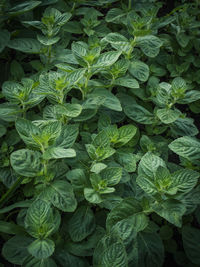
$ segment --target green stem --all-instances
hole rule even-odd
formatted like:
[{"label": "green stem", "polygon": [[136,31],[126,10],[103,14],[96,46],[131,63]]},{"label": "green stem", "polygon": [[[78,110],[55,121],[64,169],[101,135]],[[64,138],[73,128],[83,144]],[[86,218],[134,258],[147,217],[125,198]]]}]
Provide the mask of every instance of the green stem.
[{"label": "green stem", "polygon": [[132,53],[136,43],[136,35],[133,40],[132,40],[130,44],[131,46],[131,47],[128,52],[126,56],[127,59],[130,59],[131,57],[131,53]]},{"label": "green stem", "polygon": [[48,48],[48,58],[47,65],[49,65],[51,61],[51,54],[52,46],[51,44]]},{"label": "green stem", "polygon": [[113,86],[115,79],[115,78],[112,74],[112,79],[110,84],[109,87],[109,91],[112,91]]},{"label": "green stem", "polygon": [[131,10],[132,2],[132,0],[129,0],[128,5],[128,10]]},{"label": "green stem", "polygon": [[7,202],[19,186],[22,182],[24,178],[25,177],[21,177],[19,178],[18,178],[16,182],[13,184],[11,188],[9,188],[9,190],[1,197],[0,202],[0,207],[2,207],[3,203],[4,205],[6,201]]},{"label": "green stem", "polygon": [[75,9],[76,3],[74,1],[72,8],[70,12],[73,13],[74,9]]}]

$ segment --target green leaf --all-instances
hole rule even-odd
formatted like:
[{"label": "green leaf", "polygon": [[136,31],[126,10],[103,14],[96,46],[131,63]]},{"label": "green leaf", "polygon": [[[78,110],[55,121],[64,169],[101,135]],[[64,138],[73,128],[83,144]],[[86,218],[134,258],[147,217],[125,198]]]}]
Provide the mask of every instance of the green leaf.
[{"label": "green leaf", "polygon": [[138,168],[138,174],[141,175],[139,174],[143,175],[143,174],[149,177],[153,177],[154,174],[159,166],[166,167],[165,162],[159,157],[150,152],[147,152],[141,159]]},{"label": "green leaf", "polygon": [[79,129],[77,124],[73,124],[75,125],[64,125],[62,128],[60,136],[56,139],[55,146],[61,147],[66,149],[72,147],[74,143],[75,142],[79,132]]},{"label": "green leaf", "polygon": [[22,267],[57,267],[57,265],[54,260],[50,258],[42,259],[38,259],[30,255],[30,256],[26,258],[26,259],[23,263]]},{"label": "green leaf", "polygon": [[11,74],[15,81],[16,80],[21,80],[25,75],[23,68],[20,63],[21,62],[19,62],[15,60],[13,60],[10,65],[10,70]]},{"label": "green leaf", "polygon": [[[143,211],[139,201],[133,198],[126,198],[121,202],[117,205],[116,205],[114,209],[108,214],[106,222],[106,227],[110,232],[113,227],[114,226],[120,222],[122,222],[122,225],[128,223],[130,224],[129,229],[131,228],[131,234],[133,230],[136,233],[145,229],[148,224],[148,219],[146,215],[141,211]],[[120,232],[124,235],[123,230],[123,226]]]},{"label": "green leaf", "polygon": [[200,157],[200,143],[197,139],[187,136],[183,137],[181,137],[175,140],[169,144],[169,147],[172,151],[180,156],[185,158],[191,161],[194,160],[199,159]]},{"label": "green leaf", "polygon": [[4,120],[5,121],[11,122],[16,120],[18,115],[22,114],[21,113],[21,110],[18,105],[13,104],[9,103],[4,103],[0,104],[0,119]]},{"label": "green leaf", "polygon": [[103,163],[96,163],[94,164],[93,164],[90,170],[92,172],[96,173],[97,174],[101,172],[101,171],[107,167],[107,165]]},{"label": "green leaf", "polygon": [[28,252],[33,256],[38,259],[45,259],[52,255],[54,251],[55,247],[55,246],[54,242],[50,239],[45,239],[43,240],[37,239],[28,246]]},{"label": "green leaf", "polygon": [[40,5],[41,1],[28,1],[24,2],[15,6],[10,9],[9,8],[8,15],[14,16],[22,14],[29,11],[33,9],[39,5]]},{"label": "green leaf", "polygon": [[25,119],[20,118],[16,120],[15,126],[17,131],[20,136],[24,142],[28,145],[38,148],[40,148],[40,142],[39,145],[36,138],[41,136],[41,130],[35,125],[30,121]]},{"label": "green leaf", "polygon": [[168,199],[168,200],[161,202],[157,203],[159,204],[154,204],[152,208],[157,214],[165,219],[169,222],[173,224],[178,227],[181,227],[182,225],[182,217],[184,214],[186,210],[185,205],[179,201],[174,199]]},{"label": "green leaf", "polygon": [[111,186],[115,185],[119,183],[122,177],[122,168],[118,167],[107,167],[107,168],[101,171],[100,174],[102,178],[103,179],[107,181],[107,185],[110,186]]},{"label": "green leaf", "polygon": [[19,236],[17,235],[11,238],[6,242],[5,243],[2,250],[2,254],[6,260],[7,260],[13,264],[21,265],[25,259],[26,259],[29,254],[27,248],[30,244],[32,242],[32,238],[25,236]]},{"label": "green leaf", "polygon": [[77,202],[75,198],[72,186],[66,181],[60,180],[56,180],[47,187],[46,188],[42,194],[45,200],[50,201],[53,205],[54,206],[61,210],[65,212],[72,212],[76,209],[77,205]]},{"label": "green leaf", "polygon": [[55,22],[58,26],[62,26],[66,24],[70,18],[71,18],[72,14],[68,12],[64,12],[66,13],[62,13],[62,15],[57,18]]},{"label": "green leaf", "polygon": [[182,104],[188,104],[196,101],[200,99],[200,91],[195,90],[192,90],[185,92],[185,96],[182,98],[177,100],[177,103]]},{"label": "green leaf", "polygon": [[86,144],[86,149],[91,159],[101,161],[111,156],[115,153],[116,150],[110,147],[99,147],[95,148],[92,144]]},{"label": "green leaf", "polygon": [[102,130],[101,132],[96,135],[92,142],[92,145],[96,147],[96,148],[101,147],[106,147],[110,145],[110,141],[107,135],[105,130]]},{"label": "green leaf", "polygon": [[148,65],[143,62],[139,60],[135,60],[131,62],[129,66],[129,71],[131,75],[132,75],[140,81],[145,82],[148,80],[149,74],[149,69]]},{"label": "green leaf", "polygon": [[135,121],[142,124],[151,124],[153,123],[155,119],[153,114],[143,107],[137,104],[132,103],[134,104],[130,105],[128,105],[124,107],[124,111],[127,116],[134,121]]},{"label": "green leaf", "polygon": [[100,267],[98,266],[105,267],[114,267],[112,266],[119,267],[127,267],[128,265],[128,261],[126,251],[124,245],[121,240],[115,237],[111,236],[105,236],[100,240],[95,249],[93,259],[93,266],[96,267]]},{"label": "green leaf", "polygon": [[190,36],[187,35],[183,32],[179,32],[181,33],[176,34],[176,38],[178,42],[181,46],[181,47],[185,48],[188,44],[190,40]]},{"label": "green leaf", "polygon": [[37,40],[43,45],[48,46],[52,45],[56,43],[60,40],[60,37],[56,36],[55,37],[51,37],[45,36],[40,34],[40,36],[38,33],[37,38]]},{"label": "green leaf", "polygon": [[84,193],[85,199],[91,203],[93,203],[97,204],[102,202],[103,201],[99,193],[98,193],[92,188],[84,188]]},{"label": "green leaf", "polygon": [[3,29],[4,30],[0,30],[0,53],[2,52],[7,45],[10,39],[10,34],[7,30]]},{"label": "green leaf", "polygon": [[136,166],[137,158],[134,154],[121,151],[118,150],[116,154],[117,161],[122,165],[125,171],[130,172],[134,172],[136,170]]},{"label": "green leaf", "polygon": [[179,93],[183,93],[187,90],[187,86],[185,80],[180,77],[177,77],[173,79],[172,84],[172,88],[174,92]]},{"label": "green leaf", "polygon": [[146,267],[144,266],[155,267],[159,267],[163,265],[164,259],[164,247],[162,241],[160,237],[157,233],[152,233],[140,232],[137,237],[133,242],[133,249],[132,254],[134,266],[139,266]]},{"label": "green leaf", "polygon": [[199,131],[198,130],[194,123],[194,120],[190,118],[179,118],[174,122],[170,126],[172,133],[176,135],[177,136],[193,136],[197,135]]},{"label": "green leaf", "polygon": [[19,174],[23,176],[32,177],[39,175],[42,170],[42,166],[41,159],[42,156],[41,153],[27,149],[23,149],[15,151],[11,154],[10,159],[12,168]]},{"label": "green leaf", "polygon": [[67,149],[60,147],[51,147],[47,149],[43,155],[43,158],[47,160],[52,159],[69,158],[75,157],[76,155],[76,153],[74,149]]},{"label": "green leaf", "polygon": [[27,212],[25,219],[25,227],[28,233],[32,236],[36,238],[43,238],[48,236],[58,229],[60,222],[60,217],[58,211],[54,214],[50,206],[50,203],[48,203],[40,199],[34,201],[28,209]]},{"label": "green leaf", "polygon": [[6,130],[7,131],[5,126],[4,126],[0,124],[0,137],[1,137],[6,134]]},{"label": "green leaf", "polygon": [[42,46],[41,46],[40,42],[34,39],[28,38],[18,38],[10,41],[7,46],[10,48],[26,53],[34,54],[38,54],[41,53]]},{"label": "green leaf", "polygon": [[0,231],[1,233],[14,234],[24,234],[24,229],[20,226],[17,225],[13,223],[8,222],[1,220],[0,221]]},{"label": "green leaf", "polygon": [[6,213],[16,208],[24,208],[29,207],[32,202],[33,201],[27,200],[23,200],[25,201],[20,201],[4,208],[0,209],[0,214]]},{"label": "green leaf", "polygon": [[92,97],[90,98],[102,97],[104,100],[102,105],[107,108],[116,111],[122,111],[121,103],[120,102],[118,98],[113,94],[107,90],[103,89],[99,90],[94,90],[90,95],[89,93],[88,98]]},{"label": "green leaf", "polygon": [[84,171],[81,169],[74,169],[72,170],[68,172],[67,172],[66,176],[69,181],[70,181],[72,185],[75,190],[81,190],[87,185],[87,181]]},{"label": "green leaf", "polygon": [[[72,254],[70,254],[68,249],[58,249],[60,250],[56,250],[54,254],[54,258],[59,265],[59,266],[63,267],[70,266],[85,267],[87,266],[87,262],[84,258],[80,257],[77,257]],[[83,247],[81,243],[80,243],[82,248],[83,250]],[[73,243],[73,245],[75,244],[77,247],[77,244]],[[75,251],[77,252],[77,248]],[[44,266],[47,267],[49,266]],[[52,267],[54,267],[53,265]]]},{"label": "green leaf", "polygon": [[114,81],[114,84],[117,85],[133,89],[138,88],[139,88],[139,84],[137,80],[129,77],[121,77],[123,78],[119,78]]},{"label": "green leaf", "polygon": [[128,124],[130,125],[125,125],[119,128],[118,133],[119,135],[116,143],[117,147],[120,147],[124,145],[130,141],[135,135],[137,131],[137,129],[134,125]]},{"label": "green leaf", "polygon": [[128,52],[129,49],[131,49],[131,46],[127,38],[122,35],[118,33],[110,33],[104,37],[102,41],[102,42],[105,41],[111,44],[112,47],[120,51],[127,52]]},{"label": "green leaf", "polygon": [[192,190],[197,183],[198,179],[200,175],[198,172],[188,169],[182,169],[177,171],[172,174],[172,181],[173,179],[172,187],[174,187],[178,190],[177,191],[184,193],[187,193]]},{"label": "green leaf", "polygon": [[70,104],[68,103],[64,105],[56,105],[55,107],[56,111],[58,114],[66,116],[72,118],[76,117],[80,115],[82,111],[82,106],[78,104]]},{"label": "green leaf", "polygon": [[182,236],[184,249],[186,254],[190,261],[196,265],[199,265],[200,263],[200,253],[199,255],[200,247],[200,242],[199,244],[200,236],[200,230],[196,228],[188,226],[184,226],[182,230]]},{"label": "green leaf", "polygon": [[123,19],[126,15],[122,9],[118,8],[113,8],[109,10],[106,15],[106,22],[119,23],[120,25],[122,21],[123,23]]},{"label": "green leaf", "polygon": [[156,57],[159,53],[160,47],[162,46],[162,42],[158,37],[151,35],[147,35],[143,36],[137,37],[136,41],[139,46],[145,55],[149,57]]},{"label": "green leaf", "polygon": [[109,51],[111,52],[106,52],[100,55],[97,61],[93,66],[93,68],[103,68],[108,67],[114,64],[118,59],[121,54],[121,52]]},{"label": "green leaf", "polygon": [[172,123],[178,119],[181,114],[181,112],[180,111],[176,109],[176,110],[165,108],[161,109],[158,109],[156,113],[156,114],[161,121],[166,124],[168,124]]},{"label": "green leaf", "polygon": [[89,206],[80,206],[69,220],[68,223],[68,231],[71,238],[74,242],[79,242],[86,238],[88,236],[94,231],[95,227],[95,218],[93,213]]},{"label": "green leaf", "polygon": [[137,183],[142,189],[143,190],[148,194],[151,195],[153,195],[157,193],[157,188],[154,182],[154,181],[143,175],[139,175],[137,178],[136,183],[137,181]]}]

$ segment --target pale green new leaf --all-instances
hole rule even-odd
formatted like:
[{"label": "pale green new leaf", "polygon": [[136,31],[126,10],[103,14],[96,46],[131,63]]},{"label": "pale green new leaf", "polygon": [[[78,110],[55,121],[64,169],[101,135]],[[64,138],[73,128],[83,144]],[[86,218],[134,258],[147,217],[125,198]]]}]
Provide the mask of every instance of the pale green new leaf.
[{"label": "pale green new leaf", "polygon": [[103,200],[98,192],[97,192],[92,188],[84,188],[84,196],[87,201],[91,203],[97,204],[102,202]]},{"label": "pale green new leaf", "polygon": [[67,149],[60,147],[49,147],[45,152],[43,155],[43,158],[47,160],[52,159],[68,158],[72,158],[76,156],[76,153],[74,149]]}]

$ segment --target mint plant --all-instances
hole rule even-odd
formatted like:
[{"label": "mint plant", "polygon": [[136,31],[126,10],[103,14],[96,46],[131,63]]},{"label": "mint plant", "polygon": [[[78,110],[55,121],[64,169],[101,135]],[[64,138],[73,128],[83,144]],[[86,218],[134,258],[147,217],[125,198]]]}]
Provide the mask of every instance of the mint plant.
[{"label": "mint plant", "polygon": [[0,62],[2,67],[0,78],[1,89],[0,100],[0,136],[1,140],[0,153],[0,214],[1,266],[37,266],[124,267],[131,266],[150,267],[171,265],[178,266],[200,266],[200,229],[200,188],[199,184],[200,166],[199,114],[200,110],[199,71],[199,1],[178,0],[168,5],[167,1],[107,0],[90,1],[74,0],[9,1],[0,2]]}]

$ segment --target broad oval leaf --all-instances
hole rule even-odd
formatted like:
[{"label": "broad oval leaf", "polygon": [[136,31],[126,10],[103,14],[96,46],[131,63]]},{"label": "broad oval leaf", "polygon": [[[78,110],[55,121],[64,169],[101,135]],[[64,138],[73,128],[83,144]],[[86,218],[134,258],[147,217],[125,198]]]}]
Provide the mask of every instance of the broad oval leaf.
[{"label": "broad oval leaf", "polygon": [[25,259],[26,259],[29,254],[27,248],[33,240],[32,238],[24,236],[20,236],[16,235],[8,240],[4,245],[2,250],[2,254],[5,258],[6,259],[13,264],[17,264],[21,265]]},{"label": "broad oval leaf", "polygon": [[114,267],[112,266],[119,267],[128,267],[128,261],[126,251],[123,242],[119,239],[115,237],[111,236],[105,236],[100,240],[95,249],[93,259],[93,266],[96,267],[100,266],[105,267]]},{"label": "broad oval leaf", "polygon": [[39,175],[42,170],[42,165],[41,160],[42,156],[40,152],[34,151],[27,149],[22,149],[16,151],[11,154],[10,159],[12,168],[19,174],[23,176],[32,177]]},{"label": "broad oval leaf", "polygon": [[192,137],[186,136],[185,137],[181,137],[175,140],[169,144],[169,148],[175,153],[182,157],[187,158],[187,159],[192,161],[193,160],[200,159],[200,142],[196,139]]},{"label": "broad oval leaf", "polygon": [[86,238],[88,236],[94,231],[95,227],[95,218],[93,213],[90,207],[88,206],[80,206],[73,215],[68,222],[68,231],[71,238],[74,242],[79,242]]},{"label": "broad oval leaf", "polygon": [[199,255],[200,247],[200,242],[199,244],[200,236],[200,230],[196,228],[188,226],[184,226],[182,230],[182,236],[184,249],[187,256],[190,260],[190,261],[196,265],[200,265],[200,253]]},{"label": "broad oval leaf", "polygon": [[47,187],[46,188],[42,193],[42,197],[46,200],[51,202],[54,206],[61,210],[65,212],[72,212],[76,210],[77,204],[76,198],[75,198],[72,186],[66,181],[60,180],[56,180]]},{"label": "broad oval leaf", "polygon": [[148,65],[143,62],[139,60],[135,60],[131,62],[129,66],[129,71],[131,75],[132,75],[140,81],[142,82],[146,82],[148,80],[149,74],[149,69]]},{"label": "broad oval leaf", "polygon": [[54,242],[50,239],[46,239],[40,240],[41,239],[37,239],[29,245],[28,248],[27,247],[29,253],[33,256],[38,259],[45,259],[49,257],[53,254],[55,247],[55,246]]}]

